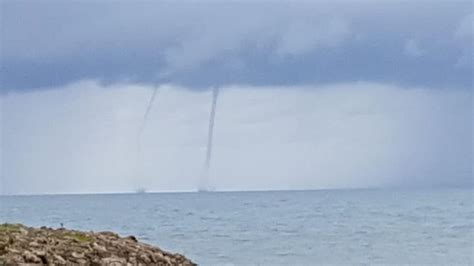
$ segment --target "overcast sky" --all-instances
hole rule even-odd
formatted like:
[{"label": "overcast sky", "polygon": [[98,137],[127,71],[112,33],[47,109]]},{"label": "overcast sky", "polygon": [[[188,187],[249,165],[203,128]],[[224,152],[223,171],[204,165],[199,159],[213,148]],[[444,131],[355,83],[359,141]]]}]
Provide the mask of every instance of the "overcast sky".
[{"label": "overcast sky", "polygon": [[[219,190],[245,189],[303,189],[405,186],[473,186],[472,141],[473,7],[471,1],[127,1],[20,1],[2,0],[1,5],[1,82],[0,87],[1,177],[0,187],[3,193],[56,193],[129,191],[141,187],[156,191],[192,190],[196,188],[204,159],[212,85],[222,89],[217,108],[214,159],[212,163],[212,186]],[[138,140],[138,133],[153,87],[160,87],[143,135]],[[144,147],[138,152],[138,142]]]}]

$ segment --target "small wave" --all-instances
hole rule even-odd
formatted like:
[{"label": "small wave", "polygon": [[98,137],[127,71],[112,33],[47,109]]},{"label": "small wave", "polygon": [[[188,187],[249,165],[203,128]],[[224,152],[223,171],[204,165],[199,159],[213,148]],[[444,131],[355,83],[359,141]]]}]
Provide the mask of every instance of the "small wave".
[{"label": "small wave", "polygon": [[450,227],[451,229],[458,230],[473,229],[474,229],[474,225],[470,224],[465,224],[467,225],[454,225]]},{"label": "small wave", "polygon": [[211,235],[212,237],[219,238],[228,238],[231,236],[227,234],[225,234],[215,233]]},{"label": "small wave", "polygon": [[186,234],[182,233],[173,233],[170,235],[172,238],[176,238],[174,237],[179,238],[186,237]]},{"label": "small wave", "polygon": [[292,256],[296,256],[299,255],[294,252],[288,251],[282,251],[280,252],[276,252],[276,255],[280,257],[287,257]]},{"label": "small wave", "polygon": [[354,232],[354,234],[361,235],[366,235],[370,232],[363,230],[358,230]]},{"label": "small wave", "polygon": [[240,243],[245,242],[249,242],[253,241],[249,239],[244,238],[246,239],[242,238],[238,238],[233,240],[236,242],[242,242]]}]

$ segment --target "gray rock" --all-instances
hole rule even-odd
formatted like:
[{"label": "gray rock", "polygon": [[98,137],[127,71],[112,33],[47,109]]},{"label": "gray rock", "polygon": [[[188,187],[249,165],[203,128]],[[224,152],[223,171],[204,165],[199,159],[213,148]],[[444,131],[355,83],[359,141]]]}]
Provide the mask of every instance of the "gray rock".
[{"label": "gray rock", "polygon": [[42,263],[42,261],[39,257],[35,255],[31,252],[27,250],[23,251],[22,255],[26,263]]}]

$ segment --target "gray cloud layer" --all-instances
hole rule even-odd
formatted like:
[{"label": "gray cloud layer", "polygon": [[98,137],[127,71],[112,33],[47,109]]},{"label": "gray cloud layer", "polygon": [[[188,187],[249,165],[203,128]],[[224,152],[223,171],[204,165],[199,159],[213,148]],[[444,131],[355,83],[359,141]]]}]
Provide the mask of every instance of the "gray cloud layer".
[{"label": "gray cloud layer", "polygon": [[332,83],[364,80],[430,87],[472,88],[472,5],[470,1],[369,1],[223,2],[197,2],[107,1],[99,2],[79,1],[75,2],[53,1],[2,1],[1,47],[2,61],[2,92],[58,86],[79,80],[92,78],[106,82],[130,81],[144,83],[169,82],[194,87],[222,84],[282,85]]}]

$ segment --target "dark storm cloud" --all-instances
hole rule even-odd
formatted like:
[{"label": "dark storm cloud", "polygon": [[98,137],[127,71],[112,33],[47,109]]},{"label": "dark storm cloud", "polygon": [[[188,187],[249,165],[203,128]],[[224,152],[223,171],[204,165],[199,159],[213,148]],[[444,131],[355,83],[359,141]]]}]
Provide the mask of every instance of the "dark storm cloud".
[{"label": "dark storm cloud", "polygon": [[2,1],[1,47],[2,67],[2,91],[50,88],[86,79],[94,79],[105,82],[162,83],[169,82],[195,88],[216,84],[283,85],[332,83],[364,80],[416,86],[472,88],[472,54],[472,14],[472,4],[468,1],[389,1],[375,2],[367,1],[255,2],[213,2],[91,1],[8,1]]}]

